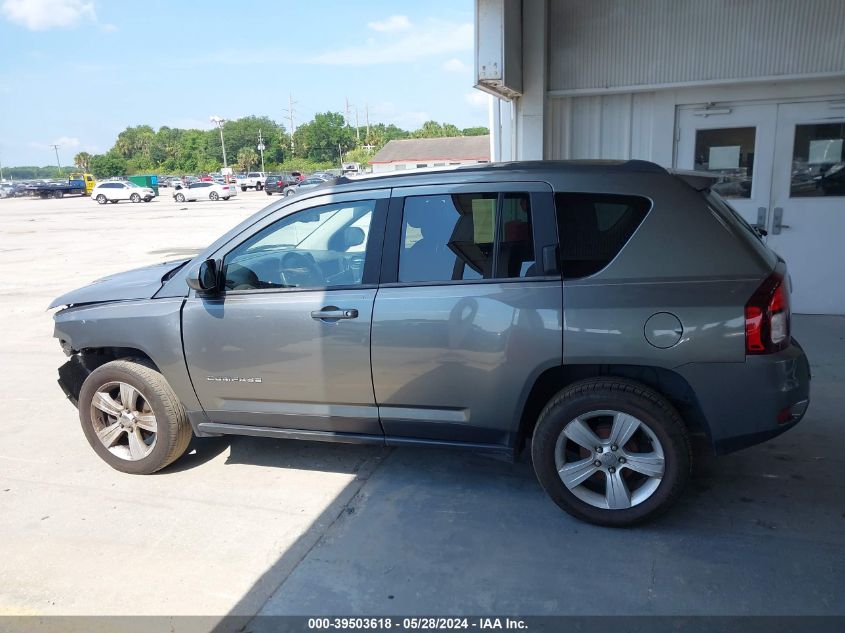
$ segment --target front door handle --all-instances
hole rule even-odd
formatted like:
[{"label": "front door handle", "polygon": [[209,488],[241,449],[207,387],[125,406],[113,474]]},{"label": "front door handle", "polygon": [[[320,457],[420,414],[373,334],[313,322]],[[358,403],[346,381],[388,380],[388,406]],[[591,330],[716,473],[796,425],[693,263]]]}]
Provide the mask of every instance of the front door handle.
[{"label": "front door handle", "polygon": [[341,319],[353,319],[358,317],[358,310],[353,308],[351,309],[344,309],[333,306],[326,306],[320,310],[312,311],[311,316],[312,318],[326,321],[335,321]]}]

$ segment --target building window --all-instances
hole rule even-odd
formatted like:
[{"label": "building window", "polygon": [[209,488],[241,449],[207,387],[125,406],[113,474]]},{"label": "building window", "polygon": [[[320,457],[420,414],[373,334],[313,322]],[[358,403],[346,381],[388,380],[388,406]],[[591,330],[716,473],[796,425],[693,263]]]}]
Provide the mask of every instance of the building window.
[{"label": "building window", "polygon": [[695,169],[718,173],[722,177],[712,188],[724,198],[750,198],[752,193],[752,183],[754,162],[756,127],[738,127],[697,130],[696,137],[694,161]]},{"label": "building window", "polygon": [[796,124],[794,137],[790,193],[790,197],[845,196],[845,123]]},{"label": "building window", "polygon": [[424,168],[428,166],[426,163],[417,163],[416,166],[416,168]]}]

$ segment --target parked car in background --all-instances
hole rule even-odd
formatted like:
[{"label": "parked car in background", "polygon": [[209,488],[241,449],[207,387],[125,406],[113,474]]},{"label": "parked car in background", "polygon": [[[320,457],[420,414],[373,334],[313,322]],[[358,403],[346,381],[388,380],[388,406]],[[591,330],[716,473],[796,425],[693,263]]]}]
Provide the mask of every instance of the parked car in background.
[{"label": "parked car in background", "polygon": [[91,196],[98,204],[116,203],[122,200],[127,200],[137,204],[139,201],[150,202],[156,195],[154,190],[150,188],[140,186],[132,182],[114,180],[116,181],[98,182],[92,191]]},{"label": "parked car in background", "polygon": [[295,185],[299,182],[296,176],[291,172],[280,172],[268,174],[265,180],[264,189],[267,195],[279,194],[283,194],[286,187]]},{"label": "parked car in background", "polygon": [[237,179],[236,183],[240,187],[241,191],[245,191],[251,188],[259,191],[263,189],[266,178],[266,172],[248,172],[244,177]]},{"label": "parked car in background", "polygon": [[[694,435],[713,454],[729,453],[774,437],[798,425],[810,403],[809,359],[790,331],[790,284],[787,265],[712,188],[717,181],[711,174],[672,173],[655,164],[638,161],[528,162],[339,181],[261,210],[194,258],[115,275],[55,299],[55,335],[69,360],[59,371],[60,385],[77,408],[82,429],[94,452],[114,468],[134,474],[150,474],[177,460],[193,436],[233,434],[397,446],[446,446],[498,452],[512,458],[528,445],[538,481],[556,504],[579,519],[606,526],[627,526],[656,517],[677,502],[690,478]],[[748,476],[764,475],[773,453],[750,460]]]},{"label": "parked car in background", "polygon": [[222,184],[214,182],[202,181],[185,186],[178,186],[174,188],[173,195],[174,200],[178,202],[193,201],[204,199],[215,201],[220,199],[227,200],[233,196],[237,195],[237,187],[233,184]]},{"label": "parked car in background", "polygon": [[301,172],[297,171],[292,171],[291,173],[297,180],[297,182],[300,182],[306,178],[305,174]]},{"label": "parked car in background", "polygon": [[175,177],[171,177],[167,179],[169,188],[170,187],[183,186],[185,184],[181,178]]},{"label": "parked car in background", "polygon": [[292,196],[303,191],[306,191],[327,183],[326,179],[315,177],[310,177],[296,184],[288,186],[283,189],[283,195],[288,196]]},{"label": "parked car in background", "polygon": [[325,171],[318,171],[312,173],[308,178],[319,178],[323,180],[331,180],[337,177],[329,172]]},{"label": "parked car in background", "polygon": [[159,188],[165,187],[169,187],[169,178],[164,176],[156,176],[157,180],[156,181]]}]

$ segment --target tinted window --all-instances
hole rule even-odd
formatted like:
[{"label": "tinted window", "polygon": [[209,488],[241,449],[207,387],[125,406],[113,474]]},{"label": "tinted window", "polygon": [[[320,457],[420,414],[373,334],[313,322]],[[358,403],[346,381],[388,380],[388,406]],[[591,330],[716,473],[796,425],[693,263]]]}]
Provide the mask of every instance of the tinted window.
[{"label": "tinted window", "polygon": [[575,278],[588,276],[602,270],[618,254],[648,213],[650,202],[640,197],[597,194],[560,193],[555,195],[561,253],[562,274],[564,278]]},{"label": "tinted window", "polygon": [[825,124],[804,124],[795,126],[793,149],[790,195],[794,197],[825,196],[845,196],[845,123],[827,123]]},{"label": "tinted window", "polygon": [[[511,193],[500,196],[495,193],[413,196],[405,199],[399,263],[399,282],[462,280],[523,277],[534,273],[534,259],[529,194]],[[497,235],[499,241],[497,266],[494,267]]]},{"label": "tinted window", "polygon": [[305,287],[314,288],[357,285],[362,283],[367,238],[375,204],[374,200],[326,205],[294,213],[267,227],[233,250],[225,259],[225,282],[227,290],[246,290]]}]

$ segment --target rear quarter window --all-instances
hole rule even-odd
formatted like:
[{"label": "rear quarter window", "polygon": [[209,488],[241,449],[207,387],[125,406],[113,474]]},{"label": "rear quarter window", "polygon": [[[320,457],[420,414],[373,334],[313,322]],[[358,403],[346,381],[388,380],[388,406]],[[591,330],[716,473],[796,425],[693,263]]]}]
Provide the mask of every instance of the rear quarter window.
[{"label": "rear quarter window", "polygon": [[564,279],[582,278],[597,273],[608,265],[622,249],[645,218],[652,205],[648,199],[637,196],[581,193],[556,193],[555,198],[561,257],[561,269]]}]

